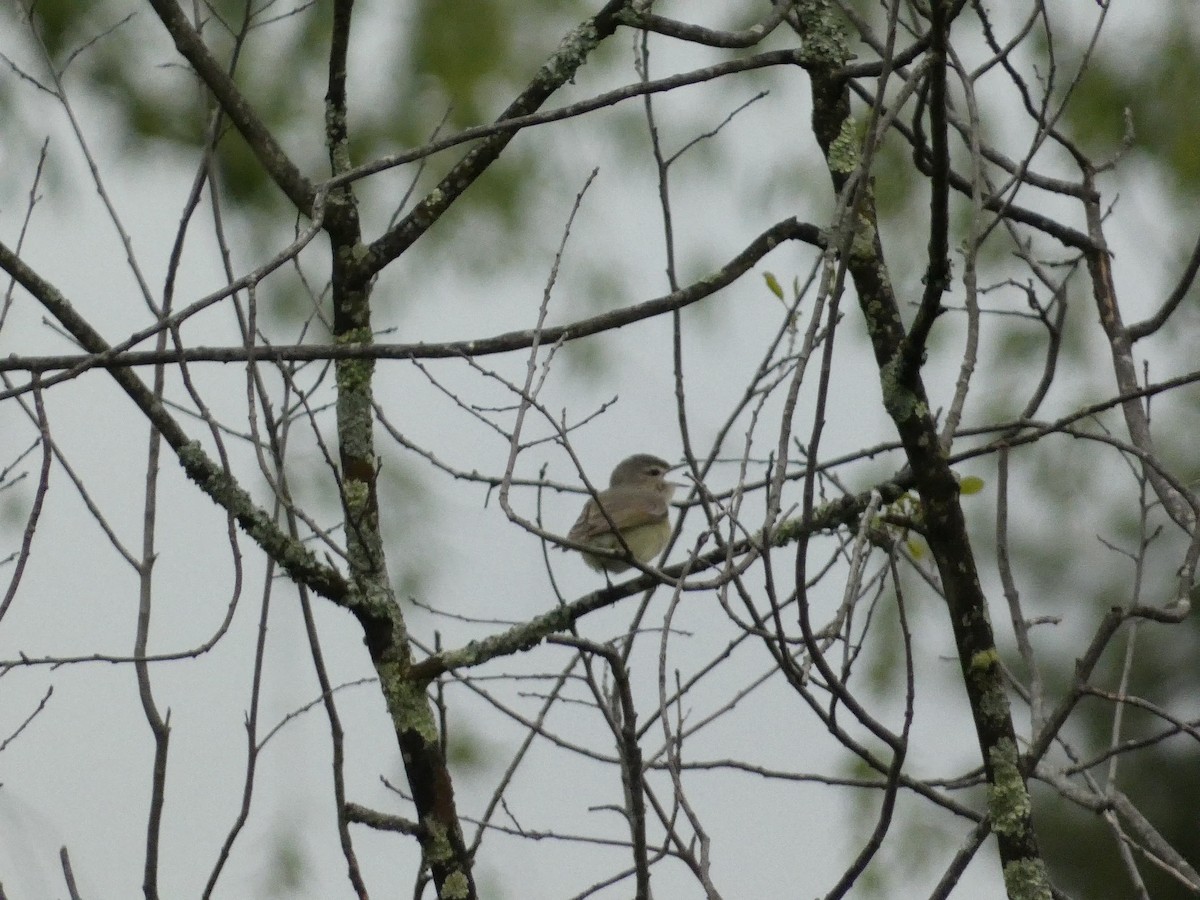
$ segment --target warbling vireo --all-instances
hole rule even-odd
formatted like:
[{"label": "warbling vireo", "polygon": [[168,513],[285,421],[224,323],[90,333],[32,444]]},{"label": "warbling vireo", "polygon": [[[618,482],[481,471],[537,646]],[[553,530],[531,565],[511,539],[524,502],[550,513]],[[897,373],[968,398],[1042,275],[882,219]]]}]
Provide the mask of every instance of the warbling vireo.
[{"label": "warbling vireo", "polygon": [[[612,472],[609,487],[587,501],[578,519],[568,534],[569,539],[601,550],[626,551],[640,563],[648,563],[662,551],[670,537],[669,501],[678,485],[665,480],[664,475],[673,468],[668,462],[649,454],[638,454],[621,461]],[[617,574],[626,570],[632,565],[626,560],[596,555],[582,551],[583,560],[594,570]],[[621,538],[613,532],[614,525]]]}]

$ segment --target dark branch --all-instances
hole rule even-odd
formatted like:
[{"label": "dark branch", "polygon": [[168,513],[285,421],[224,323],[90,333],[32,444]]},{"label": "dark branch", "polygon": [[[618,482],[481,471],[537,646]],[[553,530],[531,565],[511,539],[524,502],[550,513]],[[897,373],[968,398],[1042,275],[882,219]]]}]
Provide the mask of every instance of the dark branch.
[{"label": "dark branch", "polygon": [[233,80],[213,56],[174,0],[148,0],[167,30],[181,55],[185,57],[236,127],[268,174],[298,209],[309,216],[316,196],[315,188],[290,159],[241,93]]},{"label": "dark branch", "polygon": [[[87,368],[115,369],[175,362],[219,362],[224,363],[254,361],[297,362],[360,358],[389,359],[426,359],[472,357],[528,349],[537,338],[543,345],[591,336],[686,307],[712,295],[733,283],[778,245],[792,239],[823,248],[825,240],[817,226],[790,218],[770,227],[721,269],[679,290],[637,305],[607,312],[571,324],[543,329],[538,335],[532,330],[513,331],[487,338],[440,343],[303,345],[285,346],[197,347],[158,351],[132,351],[115,354],[75,354],[24,358],[13,355],[0,360],[0,371],[28,371],[34,373],[66,369],[83,371]],[[21,387],[0,394],[0,400],[28,389]],[[13,273],[1,251],[0,267]]]},{"label": "dark branch", "polygon": [[1200,238],[1198,238],[1186,267],[1175,288],[1155,314],[1144,321],[1127,326],[1126,333],[1131,343],[1152,334],[1162,327],[1189,292],[1200,269]]}]

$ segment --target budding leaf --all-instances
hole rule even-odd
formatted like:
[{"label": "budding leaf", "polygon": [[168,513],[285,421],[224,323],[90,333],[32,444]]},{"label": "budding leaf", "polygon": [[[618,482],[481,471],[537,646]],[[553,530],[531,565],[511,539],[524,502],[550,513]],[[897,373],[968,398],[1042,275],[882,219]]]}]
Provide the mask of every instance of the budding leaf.
[{"label": "budding leaf", "polygon": [[768,271],[764,273],[764,279],[769,290],[780,300],[784,300],[784,293],[782,288],[776,277],[773,273]]},{"label": "budding leaf", "polygon": [[967,476],[960,479],[959,484],[960,490],[960,494],[965,496],[977,494],[982,491],[985,483],[982,479],[976,476]]}]

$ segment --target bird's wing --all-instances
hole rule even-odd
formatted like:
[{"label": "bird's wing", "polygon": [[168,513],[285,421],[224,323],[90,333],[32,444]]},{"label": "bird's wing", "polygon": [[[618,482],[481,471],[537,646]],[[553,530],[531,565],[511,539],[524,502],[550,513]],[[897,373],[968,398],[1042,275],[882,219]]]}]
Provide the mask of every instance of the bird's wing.
[{"label": "bird's wing", "polygon": [[[660,494],[642,489],[617,487],[604,490],[599,495],[600,502],[610,511],[610,515],[622,530],[664,521],[668,515],[668,504]],[[612,531],[608,521],[593,497],[587,501],[578,519],[568,534],[569,539],[582,542]]]}]

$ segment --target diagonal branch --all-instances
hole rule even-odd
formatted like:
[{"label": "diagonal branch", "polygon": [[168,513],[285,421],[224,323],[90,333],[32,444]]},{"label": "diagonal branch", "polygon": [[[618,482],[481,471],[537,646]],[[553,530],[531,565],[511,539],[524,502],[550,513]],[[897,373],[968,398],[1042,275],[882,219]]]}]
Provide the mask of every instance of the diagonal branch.
[{"label": "diagonal branch", "polygon": [[[1089,236],[1095,248],[1086,254],[1093,297],[1109,347],[1115,379],[1122,394],[1131,394],[1140,387],[1132,346],[1133,337],[1123,324],[1109,252],[1104,234],[1100,201],[1098,195],[1085,204]],[[1196,500],[1186,492],[1180,492],[1151,466],[1145,469],[1151,487],[1171,519],[1184,531],[1190,533],[1196,526],[1196,516],[1192,508]],[[1147,406],[1139,399],[1130,399],[1122,404],[1122,410],[1132,443],[1153,457],[1155,448]],[[1085,184],[1094,191],[1094,172],[1085,171]]]},{"label": "diagonal branch", "polygon": [[232,78],[211,53],[199,34],[192,26],[175,0],[148,0],[180,52],[214,96],[272,179],[303,214],[310,215],[316,196],[315,188],[290,159],[242,94]]},{"label": "diagonal branch", "polygon": [[567,105],[508,118],[502,116],[489,123],[469,127],[410,149],[379,157],[342,173],[328,180],[323,186],[330,189],[409,163],[424,159],[459,145],[500,135],[512,136],[524,129],[580,117],[597,110],[615,105],[628,99],[673,91],[679,88],[704,83],[730,75],[776,66],[803,65],[803,59],[799,51],[789,48],[734,59],[652,80],[640,80]]},{"label": "diagonal branch", "polygon": [[[171,446],[187,475],[216,503],[230,513],[249,536],[296,581],[305,585],[318,594],[348,608],[356,601],[347,583],[337,571],[319,562],[311,551],[279,529],[268,512],[259,507],[231,474],[212,460],[167,411],[147,385],[129,369],[113,369],[112,377]],[[107,352],[109,345],[56,288],[37,274],[4,244],[0,242],[0,266],[45,307],[85,349],[94,354]]]},{"label": "diagonal branch", "polygon": [[[475,667],[493,659],[529,650],[540,643],[549,635],[566,630],[586,615],[612,605],[625,597],[640,593],[659,583],[660,579],[650,574],[642,574],[624,582],[595,591],[487,638],[470,642],[464,647],[442,651],[413,664],[410,673],[411,677],[427,682],[449,671]],[[790,519],[773,528],[769,534],[759,533],[750,538],[731,543],[662,570],[667,579],[675,579],[727,565],[731,559],[760,549],[765,542],[781,547],[803,536],[856,523],[871,501],[872,490],[858,495],[848,495],[818,507],[808,519]],[[905,492],[908,483],[889,482],[875,487],[886,502],[892,502]]]},{"label": "diagonal branch", "polygon": [[[504,131],[484,139],[464,156],[414,209],[391,229],[371,244],[361,266],[361,277],[368,279],[377,273],[414,243],[493,163],[515,135],[516,131]],[[616,32],[619,16],[630,0],[609,0],[597,14],[574,29],[562,42],[556,51],[539,69],[528,86],[500,115],[500,121],[532,113],[560,87],[571,79],[600,42]]]},{"label": "diagonal branch", "polygon": [[[808,70],[812,78],[812,128],[826,158],[833,187],[841,194],[859,181],[859,203],[847,213],[855,229],[842,254],[857,293],[879,371],[884,404],[902,442],[922,507],[926,537],[940,576],[989,789],[989,806],[1009,896],[1050,898],[1049,875],[1033,829],[1032,804],[1019,761],[1015,730],[985,597],[959,496],[959,488],[941,443],[919,366],[909,365],[904,351],[909,339],[884,255],[870,175],[856,146],[848,86],[837,77],[850,53],[843,23],[830,0],[802,0],[796,26],[813,59]],[[939,27],[949,27],[949,3],[934,2],[945,19]]]},{"label": "diagonal branch", "polygon": [[931,45],[929,51],[931,63],[927,70],[926,84],[930,126],[930,228],[928,242],[928,255],[922,300],[904,345],[905,365],[915,369],[921,365],[932,325],[942,310],[941,299],[950,286],[949,235],[949,187],[950,165],[947,114],[946,75],[948,66],[949,25],[943,4],[935,3],[931,5]]},{"label": "diagonal branch", "polygon": [[1134,323],[1125,329],[1127,337],[1133,342],[1156,333],[1176,310],[1181,302],[1190,292],[1200,271],[1200,238],[1198,238],[1190,257],[1179,280],[1169,296],[1165,299],[1156,313],[1142,322]]},{"label": "diagonal branch", "polygon": [[[489,337],[440,343],[375,344],[357,343],[282,346],[190,347],[165,351],[136,351],[75,354],[36,357],[11,356],[0,359],[0,371],[27,371],[35,374],[64,368],[76,374],[90,368],[111,369],[179,362],[240,362],[255,361],[296,362],[350,359],[428,359],[474,357],[527,349],[536,338],[544,343],[567,342],[601,333],[684,308],[714,294],[736,281],[783,241],[796,240],[821,248],[826,240],[818,227],[790,218],[768,228],[718,271],[661,297],[563,325],[534,330],[512,331]],[[0,392],[0,400],[25,389]],[[138,332],[137,339],[142,341],[154,328]],[[225,297],[229,291],[223,290],[210,296]],[[168,321],[179,322],[178,314]]]}]

